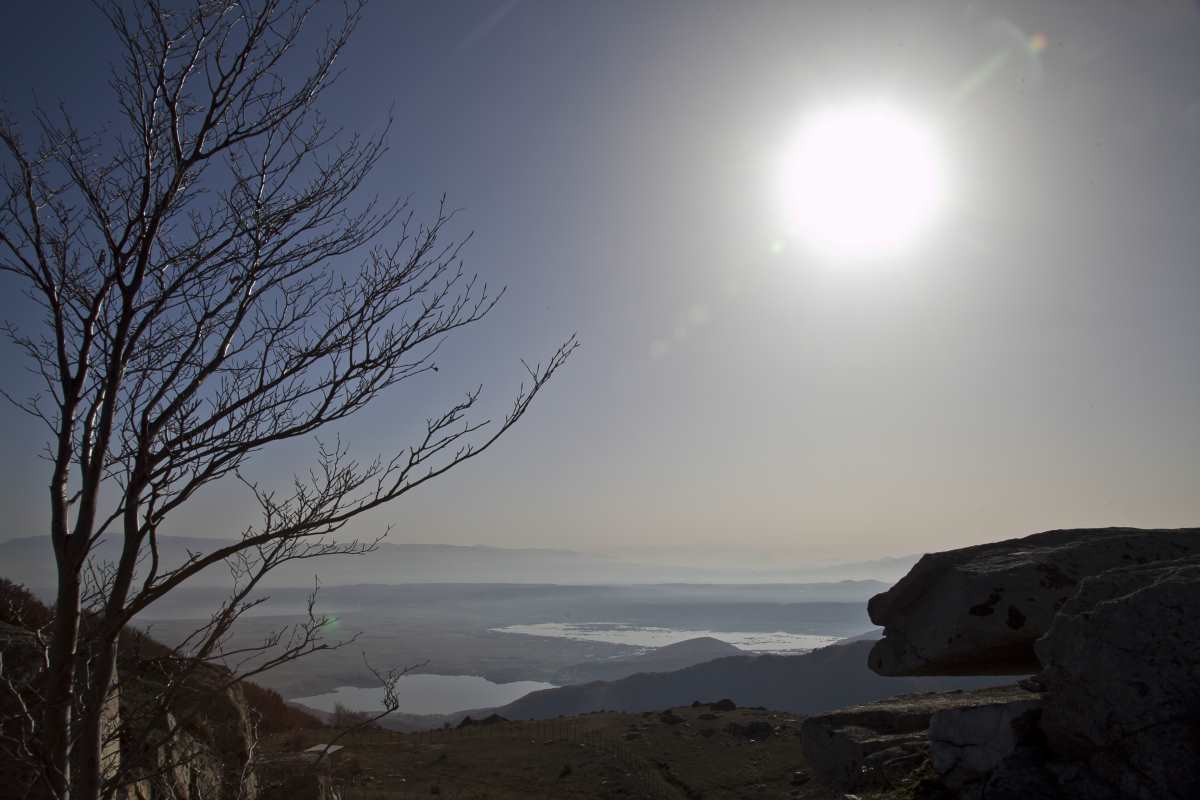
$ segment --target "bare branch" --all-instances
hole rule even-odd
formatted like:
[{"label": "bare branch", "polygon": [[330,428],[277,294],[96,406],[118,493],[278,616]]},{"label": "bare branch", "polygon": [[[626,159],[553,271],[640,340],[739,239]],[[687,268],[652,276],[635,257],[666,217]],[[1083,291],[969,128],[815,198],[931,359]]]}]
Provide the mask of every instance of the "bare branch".
[{"label": "bare branch", "polygon": [[[260,452],[283,441],[319,435],[420,377],[440,376],[440,343],[486,317],[505,294],[466,269],[463,258],[468,237],[452,238],[454,213],[443,200],[430,220],[421,223],[407,201],[360,197],[364,183],[385,154],[389,125],[372,137],[344,131],[321,116],[316,102],[337,80],[336,62],[361,18],[362,2],[351,0],[307,61],[299,46],[316,2],[225,0],[175,6],[153,0],[135,4],[105,2],[101,8],[121,48],[110,79],[118,122],[100,135],[81,132],[65,109],[38,112],[36,147],[0,111],[0,273],[17,283],[41,319],[37,332],[8,323],[2,330],[40,382],[33,396],[0,395],[49,429],[50,541],[58,572],[55,618],[45,637],[46,664],[38,702],[45,757],[38,767],[50,795],[97,796],[100,791],[101,712],[113,684],[117,644],[134,617],[205,569],[224,562],[236,586],[224,603],[158,667],[171,676],[157,709],[141,721],[173,735],[160,718],[191,673],[220,664],[233,681],[326,647],[318,614],[254,648],[226,649],[230,626],[262,600],[254,592],[269,571],[291,561],[370,551],[379,539],[347,542],[336,539],[355,520],[487,450],[516,424],[578,344],[572,335],[541,365],[525,366],[528,377],[501,420],[481,413],[482,386],[428,417],[423,435],[399,450],[355,458],[341,441],[318,445],[312,466],[294,476],[289,489],[260,485],[244,476]],[[259,505],[260,516],[227,544],[178,564],[163,563],[158,538],[177,511],[207,486],[239,479]],[[105,538],[119,540],[121,551],[112,564],[96,564],[93,550]]]}]

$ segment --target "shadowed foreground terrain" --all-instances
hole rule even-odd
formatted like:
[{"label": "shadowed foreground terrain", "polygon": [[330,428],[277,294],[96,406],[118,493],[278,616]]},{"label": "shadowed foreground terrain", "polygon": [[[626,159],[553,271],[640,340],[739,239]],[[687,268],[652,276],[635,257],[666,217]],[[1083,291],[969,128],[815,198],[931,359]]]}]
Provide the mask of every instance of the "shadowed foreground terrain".
[{"label": "shadowed foreground terrain", "polygon": [[[406,734],[374,730],[352,734],[342,739],[334,768],[345,798],[449,798],[503,800],[522,798],[726,798],[821,797],[803,790],[808,778],[799,744],[799,717],[790,714],[754,709],[719,710],[706,705],[637,714],[597,713],[556,720],[478,724],[452,730]],[[300,736],[277,737],[268,746],[296,750],[328,740],[326,731],[314,730]]]}]

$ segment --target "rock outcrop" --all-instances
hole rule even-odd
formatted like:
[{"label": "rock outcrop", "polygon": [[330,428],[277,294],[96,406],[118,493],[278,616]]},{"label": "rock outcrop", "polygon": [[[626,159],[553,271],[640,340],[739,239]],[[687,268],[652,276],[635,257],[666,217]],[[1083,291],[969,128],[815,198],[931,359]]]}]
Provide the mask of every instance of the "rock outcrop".
[{"label": "rock outcrop", "polygon": [[1084,580],[1075,595],[1061,608],[1050,630],[1035,646],[1045,668],[1040,676],[1050,698],[1040,724],[1055,758],[1067,764],[1080,764],[1080,769],[1060,769],[1061,780],[1070,796],[1083,794],[1076,781],[1107,787],[1112,796],[1145,799],[1200,797],[1200,555],[1179,560],[1115,570]]},{"label": "rock outcrop", "polygon": [[125,655],[118,660],[121,685],[121,713],[128,728],[138,734],[124,737],[121,743],[122,761],[134,780],[128,793],[129,800],[150,800],[161,797],[189,800],[236,798],[254,800],[258,795],[256,776],[251,764],[255,739],[250,711],[239,685],[228,686],[228,672],[205,664],[179,673],[173,670],[171,662],[158,659],[161,646],[145,637],[130,637]]},{"label": "rock outcrop", "polygon": [[825,714],[804,723],[804,748],[815,774],[848,791],[868,785],[874,771],[925,754],[942,796],[971,800],[1119,800],[1177,800],[1200,797],[1200,529],[1162,530],[1102,529],[1051,532],[924,557],[894,588],[870,601],[871,618],[885,627],[885,638],[870,652],[870,668],[889,676],[1036,673],[1009,690],[906,698]]},{"label": "rock outcrop", "polygon": [[1019,748],[1033,744],[1037,738],[1037,721],[1041,716],[1042,698],[1039,694],[1017,689],[1009,694],[981,698],[981,702],[940,710],[930,717],[928,729],[928,740],[932,766],[947,787],[966,795],[981,794],[997,767],[1018,752]]},{"label": "rock outcrop", "polygon": [[[802,749],[815,776],[827,783],[850,791],[883,787],[892,784],[897,776],[931,755],[930,720],[944,719],[945,739],[936,743],[932,758],[953,758],[961,762],[964,770],[985,758],[984,752],[997,752],[1005,746],[1002,730],[987,737],[954,737],[957,730],[953,721],[974,714],[993,714],[995,709],[1012,707],[1035,708],[1039,702],[1038,695],[1016,686],[980,690],[904,695],[873,703],[845,708],[806,718],[801,725]],[[952,746],[958,749],[950,756]]]},{"label": "rock outcrop", "polygon": [[1033,643],[1049,630],[1058,610],[1074,595],[1082,580],[1114,568],[1171,560],[1200,553],[1200,529],[1162,530],[1112,528],[1052,531],[1025,537],[924,556],[892,589],[872,598],[867,609],[873,622],[884,627],[884,638],[873,647],[868,664],[877,673],[890,676],[967,675],[1022,675],[1038,671],[1041,667]]}]

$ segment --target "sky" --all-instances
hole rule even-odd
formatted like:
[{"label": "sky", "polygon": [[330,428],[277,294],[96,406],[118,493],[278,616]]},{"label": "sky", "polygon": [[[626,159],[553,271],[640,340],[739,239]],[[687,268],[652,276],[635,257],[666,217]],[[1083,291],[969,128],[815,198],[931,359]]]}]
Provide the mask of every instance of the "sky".
[{"label": "sky", "polygon": [[[520,359],[538,361],[576,330],[583,344],[517,427],[491,451],[354,525],[366,537],[391,524],[393,541],[567,548],[664,563],[754,565],[860,559],[944,549],[1061,527],[1195,525],[1200,511],[1200,10],[1190,2],[627,2],[622,1],[373,2],[340,64],[345,71],[322,108],[348,130],[378,131],[392,107],[397,121],[368,191],[409,197],[426,214],[444,192],[459,209],[455,233],[473,233],[465,265],[509,293],[492,316],[448,340],[437,375],[388,395],[340,431],[359,456],[399,450],[425,418],[480,382],[491,414],[502,414],[523,374]],[[779,224],[777,164],[801,121],[816,110],[882,97],[926,120],[942,145],[949,188],[940,218],[904,250],[851,266],[794,240]],[[114,119],[105,81],[115,39],[89,3],[10,4],[0,30],[0,100],[12,119],[28,124],[33,105],[70,107],[80,128],[98,128]],[[36,457],[45,435],[12,408],[0,412],[0,498],[12,537],[45,530],[48,465]],[[222,484],[197,497],[166,533],[232,536],[255,512],[243,488]],[[253,474],[280,477],[312,454],[312,441],[262,454]],[[11,278],[0,278],[0,316],[26,326],[36,321]],[[32,386],[16,351],[0,348],[2,387],[18,395]]]}]

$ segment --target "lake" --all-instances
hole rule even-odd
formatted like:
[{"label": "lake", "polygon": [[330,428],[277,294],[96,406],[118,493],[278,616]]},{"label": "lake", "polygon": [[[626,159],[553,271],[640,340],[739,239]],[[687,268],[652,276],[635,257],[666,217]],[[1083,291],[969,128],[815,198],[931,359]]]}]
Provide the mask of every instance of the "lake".
[{"label": "lake", "polygon": [[[457,676],[430,674],[414,674],[401,677],[397,683],[396,692],[400,702],[398,712],[414,714],[446,714],[464,710],[505,705],[533,691],[556,688],[553,684],[535,681],[519,681],[507,683],[494,683],[478,676]],[[332,712],[337,704],[358,711],[383,711],[383,687],[339,687],[333,691],[315,696],[295,698],[295,702],[326,712]]]},{"label": "lake", "polygon": [[496,632],[630,645],[645,648],[655,648],[700,637],[710,637],[726,642],[749,652],[760,653],[791,654],[805,652],[837,642],[843,637],[823,635],[790,633],[780,631],[770,632],[688,630],[605,622],[583,623],[546,623],[513,625],[490,629]]}]

